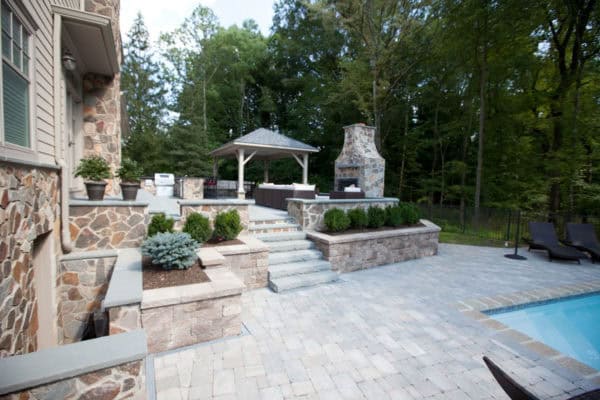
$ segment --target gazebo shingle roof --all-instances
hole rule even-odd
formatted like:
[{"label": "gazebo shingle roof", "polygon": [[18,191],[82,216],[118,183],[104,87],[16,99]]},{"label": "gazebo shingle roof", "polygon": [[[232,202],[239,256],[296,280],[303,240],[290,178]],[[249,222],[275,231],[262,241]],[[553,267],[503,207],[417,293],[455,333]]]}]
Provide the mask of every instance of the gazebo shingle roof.
[{"label": "gazebo shingle roof", "polygon": [[319,150],[312,146],[268,129],[263,128],[259,128],[241,137],[237,138],[214,150],[209,154],[214,155],[222,155],[227,149],[239,147],[254,146],[276,150],[277,149],[302,152],[318,152]]}]

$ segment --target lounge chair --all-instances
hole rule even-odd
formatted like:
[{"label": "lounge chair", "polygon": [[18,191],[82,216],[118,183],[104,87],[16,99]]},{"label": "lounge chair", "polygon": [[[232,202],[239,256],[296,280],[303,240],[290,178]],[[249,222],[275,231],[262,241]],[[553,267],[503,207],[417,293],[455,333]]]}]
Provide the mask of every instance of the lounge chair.
[{"label": "lounge chair", "polygon": [[[539,400],[541,399],[533,394],[513,379],[495,363],[485,356],[482,358],[496,380],[511,400]],[[600,400],[600,389],[596,389],[568,398],[567,400]]]},{"label": "lounge chair", "polygon": [[567,244],[576,248],[581,251],[588,252],[591,256],[593,262],[600,260],[600,243],[597,237],[593,224],[586,224],[568,223],[566,227],[567,233]]},{"label": "lounge chair", "polygon": [[586,255],[571,247],[560,244],[556,235],[553,223],[545,222],[529,222],[529,229],[531,236],[531,240],[529,250],[534,249],[540,249],[548,251],[549,260],[558,259],[576,261],[580,264],[580,259],[586,258]]}]

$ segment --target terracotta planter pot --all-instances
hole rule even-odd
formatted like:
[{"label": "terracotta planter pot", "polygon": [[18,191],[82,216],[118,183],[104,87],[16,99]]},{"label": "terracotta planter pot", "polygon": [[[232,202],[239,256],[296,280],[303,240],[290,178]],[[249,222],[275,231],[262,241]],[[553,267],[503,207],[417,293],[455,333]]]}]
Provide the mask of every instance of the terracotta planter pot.
[{"label": "terracotta planter pot", "polygon": [[105,182],[85,182],[86,190],[89,200],[103,200],[107,183]]},{"label": "terracotta planter pot", "polygon": [[139,187],[139,183],[122,182],[120,185],[121,187],[123,200],[131,201],[135,201]]}]

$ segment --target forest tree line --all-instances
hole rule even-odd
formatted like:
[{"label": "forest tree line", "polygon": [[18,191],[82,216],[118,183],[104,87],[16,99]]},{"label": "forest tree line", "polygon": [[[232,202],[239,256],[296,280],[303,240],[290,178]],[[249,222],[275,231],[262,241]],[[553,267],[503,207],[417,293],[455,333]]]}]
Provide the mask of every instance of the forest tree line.
[{"label": "forest tree line", "polygon": [[[222,144],[259,127],[267,127],[321,148],[310,160],[309,179],[324,193],[332,187],[334,161],[342,147],[343,126],[361,121],[377,127],[377,144],[386,162],[386,195],[437,205],[505,207],[591,214],[600,211],[600,15],[596,0],[278,0],[275,5],[271,32],[266,38],[251,19],[239,26],[223,27],[210,9],[199,5],[176,31],[161,33],[159,41],[151,43],[142,15],[138,15],[125,40],[122,85],[127,104],[129,131],[124,139],[124,155],[138,161],[148,174],[160,171],[193,176],[212,176],[212,161],[207,153]],[[274,164],[270,175],[274,182],[298,181],[302,172],[292,159]],[[221,165],[220,177],[236,177],[236,165],[232,162]],[[261,165],[250,163],[247,178],[261,181]]]}]

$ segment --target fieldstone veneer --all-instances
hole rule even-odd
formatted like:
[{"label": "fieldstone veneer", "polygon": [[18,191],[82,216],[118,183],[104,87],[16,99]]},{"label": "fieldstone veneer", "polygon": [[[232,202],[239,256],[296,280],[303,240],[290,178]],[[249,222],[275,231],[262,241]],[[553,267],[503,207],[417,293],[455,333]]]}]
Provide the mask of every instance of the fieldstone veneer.
[{"label": "fieldstone veneer", "polygon": [[2,162],[0,169],[0,340],[0,357],[37,351],[37,342],[36,335],[38,330],[37,301],[34,284],[34,271],[33,264],[35,239],[55,229],[53,234],[59,234],[58,222],[59,208],[57,203],[58,195],[58,176],[56,170],[40,168],[23,167]]},{"label": "fieldstone veneer", "polygon": [[319,232],[308,232],[307,236],[324,255],[331,264],[334,271],[349,272],[394,263],[411,259],[420,258],[437,254],[439,233],[441,229],[436,225],[426,220],[420,220],[424,226],[418,227],[340,235],[330,235]]},{"label": "fieldstone veneer", "polygon": [[149,219],[147,203],[119,201],[72,201],[70,205],[70,213],[69,217],[71,238],[75,249],[82,251],[136,247],[140,246],[146,234],[146,229]]}]

